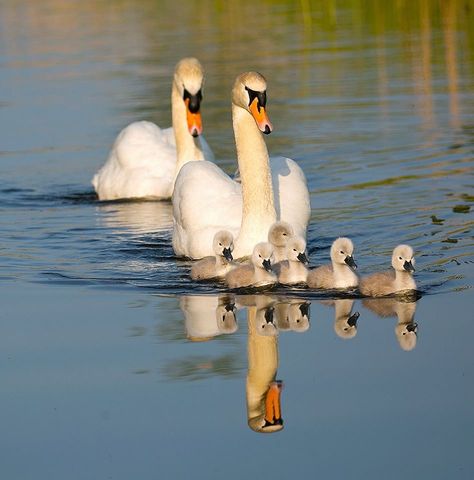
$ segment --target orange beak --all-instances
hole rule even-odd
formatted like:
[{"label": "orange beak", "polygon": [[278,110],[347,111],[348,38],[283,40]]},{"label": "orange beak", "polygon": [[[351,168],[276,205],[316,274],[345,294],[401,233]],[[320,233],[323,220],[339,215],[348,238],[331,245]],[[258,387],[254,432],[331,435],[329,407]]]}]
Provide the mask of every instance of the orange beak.
[{"label": "orange beak", "polygon": [[258,105],[258,98],[255,98],[252,102],[249,107],[250,111],[256,122],[258,127],[263,133],[267,134],[271,133],[273,128],[268,116],[264,107]]},{"label": "orange beak", "polygon": [[200,112],[192,113],[189,109],[189,103],[191,99],[187,98],[184,100],[186,107],[187,121],[188,129],[190,133],[193,137],[197,137],[197,136],[202,134],[202,121]]},{"label": "orange beak", "polygon": [[281,382],[272,382],[267,393],[265,400],[265,414],[264,418],[266,422],[273,425],[278,421],[281,421],[280,394],[281,394],[282,386]]}]

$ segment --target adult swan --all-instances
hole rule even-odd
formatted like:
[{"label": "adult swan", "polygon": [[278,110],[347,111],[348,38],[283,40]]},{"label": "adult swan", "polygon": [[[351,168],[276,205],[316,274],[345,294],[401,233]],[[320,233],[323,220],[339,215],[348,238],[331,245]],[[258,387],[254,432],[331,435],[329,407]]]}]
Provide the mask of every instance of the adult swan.
[{"label": "adult swan", "polygon": [[240,258],[251,254],[257,242],[266,241],[269,228],[277,219],[291,223],[296,234],[305,237],[310,214],[310,201],[305,177],[300,167],[291,159],[279,157],[269,160],[268,152],[261,131],[268,135],[273,129],[266,112],[266,82],[263,76],[255,72],[247,72],[238,76],[232,91],[232,115],[241,184],[234,181],[212,162],[190,162],[183,166],[176,180],[172,201],[174,222],[173,237],[173,247],[176,254],[193,258],[200,258],[212,254],[212,240],[215,233],[222,229],[231,231],[236,239],[233,254],[235,258]]},{"label": "adult swan", "polygon": [[161,129],[153,123],[146,121],[134,122],[123,129],[116,139],[107,161],[91,180],[100,200],[112,200],[126,198],[139,198],[170,199],[178,172],[186,162],[197,160],[213,160],[213,155],[204,139],[198,136],[202,133],[200,106],[202,96],[201,90],[204,76],[200,62],[194,58],[184,58],[175,67],[171,98],[172,106],[172,128]]}]

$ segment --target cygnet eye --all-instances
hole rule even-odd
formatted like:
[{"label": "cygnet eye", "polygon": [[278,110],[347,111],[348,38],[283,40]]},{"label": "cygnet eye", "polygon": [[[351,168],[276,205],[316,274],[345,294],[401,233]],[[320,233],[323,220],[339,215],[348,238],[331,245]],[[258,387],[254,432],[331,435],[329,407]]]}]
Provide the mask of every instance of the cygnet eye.
[{"label": "cygnet eye", "polygon": [[259,258],[262,258],[260,254],[259,253]]},{"label": "cygnet eye", "polygon": [[287,236],[287,233],[283,232],[282,234],[283,236]]},{"label": "cygnet eye", "polygon": [[344,254],[344,250],[343,252],[341,249],[340,254]]},{"label": "cygnet eye", "polygon": [[219,246],[222,246],[222,243],[219,242]]},{"label": "cygnet eye", "polygon": [[298,250],[294,249],[292,250],[295,252]]},{"label": "cygnet eye", "polygon": [[402,257],[400,255],[399,260],[402,260]]}]

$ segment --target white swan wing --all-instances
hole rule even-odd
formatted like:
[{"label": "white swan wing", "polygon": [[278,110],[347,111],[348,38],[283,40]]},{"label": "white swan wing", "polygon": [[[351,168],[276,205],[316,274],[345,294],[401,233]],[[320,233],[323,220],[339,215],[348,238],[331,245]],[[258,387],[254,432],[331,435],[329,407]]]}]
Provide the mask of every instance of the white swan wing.
[{"label": "white swan wing", "polygon": [[306,232],[311,213],[310,197],[307,185],[306,178],[302,169],[294,160],[284,157],[271,157],[270,161],[272,176],[272,180],[275,203],[275,208],[277,212],[277,218],[291,224],[296,235],[306,238]]},{"label": "white swan wing", "polygon": [[223,229],[230,231],[235,237],[240,229],[242,210],[242,199],[240,185],[235,182],[218,167],[213,163],[205,161],[199,162],[189,162],[183,166],[176,180],[172,201],[174,222],[173,237],[173,247],[176,254],[196,258],[212,255],[212,240],[215,233]]},{"label": "white swan wing", "polygon": [[156,198],[167,198],[171,196],[176,163],[176,149],[172,127],[163,130],[151,122],[141,121],[130,124],[121,131],[116,139],[106,162],[93,178],[92,183],[98,195],[100,200],[112,200],[120,198],[151,197]]}]

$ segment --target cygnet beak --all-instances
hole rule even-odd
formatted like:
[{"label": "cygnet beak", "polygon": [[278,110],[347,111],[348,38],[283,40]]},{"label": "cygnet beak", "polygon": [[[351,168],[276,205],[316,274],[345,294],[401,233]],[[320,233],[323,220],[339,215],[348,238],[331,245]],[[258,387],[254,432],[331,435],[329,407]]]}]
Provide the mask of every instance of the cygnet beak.
[{"label": "cygnet beak", "polygon": [[415,272],[415,269],[411,261],[411,260],[409,261],[405,261],[403,267],[407,272]]},{"label": "cygnet beak", "polygon": [[346,256],[345,260],[344,260],[347,265],[353,269],[357,269],[357,266],[354,260],[353,256]]},{"label": "cygnet beak", "polygon": [[273,324],[273,320],[274,308],[270,307],[265,310],[265,314],[264,314],[267,325],[269,323],[271,323]]},{"label": "cygnet beak", "polygon": [[228,313],[229,312],[233,311],[235,307],[235,303],[230,303],[225,305],[225,309]]},{"label": "cygnet beak", "polygon": [[264,259],[262,263],[263,266],[266,271],[270,272],[272,271],[271,262],[269,259]]},{"label": "cygnet beak", "polygon": [[418,326],[416,322],[411,323],[407,324],[406,328],[408,332],[415,332],[413,333],[417,334],[417,328]]},{"label": "cygnet beak", "polygon": [[303,302],[299,307],[301,313],[303,317],[306,316],[309,320],[309,311],[310,303],[308,302]]},{"label": "cygnet beak", "polygon": [[359,312],[356,312],[352,315],[351,315],[347,321],[347,324],[351,327],[356,327],[357,325],[357,321],[360,315]]},{"label": "cygnet beak", "polygon": [[233,260],[232,252],[230,248],[231,247],[227,247],[223,249],[222,253],[226,260],[231,261]]},{"label": "cygnet beak", "polygon": [[297,258],[299,261],[305,265],[308,264],[308,259],[305,252],[302,252],[298,254]]}]

